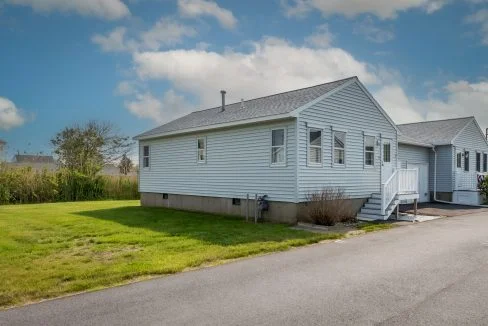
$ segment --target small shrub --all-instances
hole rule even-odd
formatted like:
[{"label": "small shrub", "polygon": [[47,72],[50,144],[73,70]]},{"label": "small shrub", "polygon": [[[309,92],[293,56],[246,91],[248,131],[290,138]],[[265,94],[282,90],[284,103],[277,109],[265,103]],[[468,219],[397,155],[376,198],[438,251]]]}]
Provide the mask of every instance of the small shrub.
[{"label": "small shrub", "polygon": [[345,195],[344,191],[339,188],[324,188],[323,190],[309,193],[307,196],[307,201],[308,217],[316,224],[328,226],[332,226],[339,222],[351,221],[353,218],[353,213],[348,202],[349,197]]},{"label": "small shrub", "polygon": [[483,200],[485,205],[488,204],[488,177],[485,177],[480,183],[479,181],[478,187],[482,196],[483,196]]}]

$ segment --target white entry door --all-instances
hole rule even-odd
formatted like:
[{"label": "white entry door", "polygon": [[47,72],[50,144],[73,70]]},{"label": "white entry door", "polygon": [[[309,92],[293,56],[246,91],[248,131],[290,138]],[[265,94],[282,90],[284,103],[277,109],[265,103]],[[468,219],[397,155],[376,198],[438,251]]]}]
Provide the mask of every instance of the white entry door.
[{"label": "white entry door", "polygon": [[429,181],[429,165],[426,163],[420,163],[416,164],[412,163],[408,163],[407,166],[408,169],[418,169],[419,173],[418,175],[419,177],[419,202],[429,202],[430,200],[428,183]]},{"label": "white entry door", "polygon": [[392,161],[392,140],[390,139],[383,138],[382,141],[381,151],[382,177],[382,183],[386,182],[392,175],[394,171],[394,167]]}]

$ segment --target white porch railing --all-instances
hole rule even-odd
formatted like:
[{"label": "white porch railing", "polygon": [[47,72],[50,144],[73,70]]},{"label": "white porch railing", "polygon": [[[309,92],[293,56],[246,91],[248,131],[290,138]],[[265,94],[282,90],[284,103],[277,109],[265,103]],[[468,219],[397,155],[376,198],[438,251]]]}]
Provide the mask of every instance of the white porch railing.
[{"label": "white porch railing", "polygon": [[395,197],[399,194],[413,194],[418,193],[418,187],[419,183],[418,176],[418,169],[399,169],[394,171],[394,172],[391,176],[386,182],[382,184],[381,195],[382,200],[381,203],[381,211],[383,215],[386,213],[386,210]]}]

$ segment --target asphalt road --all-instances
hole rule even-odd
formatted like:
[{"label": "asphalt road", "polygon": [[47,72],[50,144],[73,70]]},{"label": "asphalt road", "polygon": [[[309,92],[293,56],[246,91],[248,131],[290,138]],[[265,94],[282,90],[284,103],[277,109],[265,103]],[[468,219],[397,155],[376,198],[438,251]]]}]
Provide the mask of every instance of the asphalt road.
[{"label": "asphalt road", "polygon": [[278,325],[464,325],[488,325],[488,212],[474,215],[443,219],[367,235],[338,242],[313,246],[236,262],[225,265],[147,281],[101,291],[54,300],[0,312],[0,324],[5,325]]}]

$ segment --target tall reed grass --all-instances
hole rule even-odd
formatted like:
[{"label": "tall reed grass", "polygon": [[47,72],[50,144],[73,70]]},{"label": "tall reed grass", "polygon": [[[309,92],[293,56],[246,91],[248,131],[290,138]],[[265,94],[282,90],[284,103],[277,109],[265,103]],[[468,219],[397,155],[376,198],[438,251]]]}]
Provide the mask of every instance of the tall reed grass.
[{"label": "tall reed grass", "polygon": [[82,201],[86,200],[121,199],[127,200],[139,198],[138,187],[138,181],[136,176],[100,176],[102,175],[89,176],[76,172],[64,170],[52,171],[38,171],[29,167],[17,168],[8,167],[6,164],[0,164],[0,204],[13,204],[36,203],[63,201]]}]

